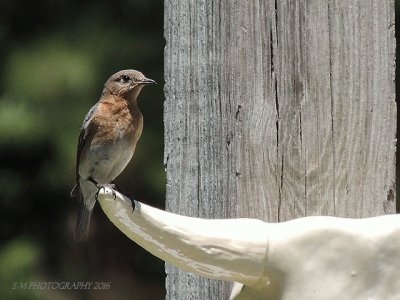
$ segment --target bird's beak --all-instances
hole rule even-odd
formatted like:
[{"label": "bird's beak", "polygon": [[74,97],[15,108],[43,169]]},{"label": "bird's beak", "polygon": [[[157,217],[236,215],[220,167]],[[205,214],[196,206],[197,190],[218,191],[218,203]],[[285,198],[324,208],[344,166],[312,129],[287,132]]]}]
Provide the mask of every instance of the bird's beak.
[{"label": "bird's beak", "polygon": [[147,78],[142,78],[144,79],[140,80],[139,84],[149,85],[150,84],[157,84],[154,80]]}]

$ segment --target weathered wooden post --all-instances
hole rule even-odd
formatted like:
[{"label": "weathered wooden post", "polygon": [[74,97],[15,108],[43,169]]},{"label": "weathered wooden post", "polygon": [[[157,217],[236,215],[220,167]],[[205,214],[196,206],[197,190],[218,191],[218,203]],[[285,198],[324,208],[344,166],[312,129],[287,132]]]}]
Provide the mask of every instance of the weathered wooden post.
[{"label": "weathered wooden post", "polygon": [[[250,217],[275,222],[310,215],[330,215],[352,217],[364,217],[395,212],[395,134],[396,130],[394,8],[394,0],[326,0],[243,1],[219,0],[179,1],[165,0],[165,37],[167,42],[165,52],[165,163],[167,174],[167,209],[180,214],[207,218]],[[167,264],[167,299],[226,299],[230,292],[230,285],[188,274]]]}]

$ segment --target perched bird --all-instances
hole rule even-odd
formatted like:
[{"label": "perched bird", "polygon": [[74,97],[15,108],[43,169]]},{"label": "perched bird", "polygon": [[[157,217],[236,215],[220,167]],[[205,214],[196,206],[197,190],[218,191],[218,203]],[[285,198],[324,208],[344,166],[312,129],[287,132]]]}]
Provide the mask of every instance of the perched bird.
[{"label": "perched bird", "polygon": [[76,166],[76,184],[71,193],[71,197],[78,197],[81,203],[75,231],[75,240],[84,240],[87,236],[91,214],[95,204],[99,188],[113,183],[114,179],[122,172],[133,156],[137,142],[141,135],[143,127],[143,117],[137,105],[137,98],[144,85],[155,84],[154,80],[146,78],[141,72],[134,70],[123,70],[112,75],[106,82],[99,101],[90,109],[83,122],[80,132],[77,149]]}]

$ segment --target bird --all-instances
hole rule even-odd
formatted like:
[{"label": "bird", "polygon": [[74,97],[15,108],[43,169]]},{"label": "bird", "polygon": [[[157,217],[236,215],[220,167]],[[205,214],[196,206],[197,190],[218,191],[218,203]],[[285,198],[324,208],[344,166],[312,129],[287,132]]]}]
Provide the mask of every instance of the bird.
[{"label": "bird", "polygon": [[141,72],[131,69],[120,71],[114,74],[106,81],[99,100],[89,111],[84,119],[79,135],[76,159],[76,183],[71,192],[71,197],[78,198],[81,203],[75,230],[75,241],[82,241],[87,239],[91,215],[97,199],[98,192],[101,187],[111,185],[115,187],[114,180],[125,168],[133,156],[135,151],[136,145],[142,133],[143,127],[143,117],[138,107],[137,99],[142,88],[146,85],[157,84],[154,80],[145,77]]}]

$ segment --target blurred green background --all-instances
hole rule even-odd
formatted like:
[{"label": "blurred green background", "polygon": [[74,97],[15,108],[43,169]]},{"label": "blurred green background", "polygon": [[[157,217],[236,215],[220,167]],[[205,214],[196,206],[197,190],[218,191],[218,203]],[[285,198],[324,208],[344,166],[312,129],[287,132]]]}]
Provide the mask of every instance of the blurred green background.
[{"label": "blurred green background", "polygon": [[[123,189],[134,195],[137,200],[162,208],[164,204],[165,178],[163,163],[163,0],[65,1],[18,1],[0,1],[0,77],[0,212],[0,299],[164,299],[164,264],[129,240],[111,224],[98,205],[94,209],[88,242],[77,243],[72,240],[79,204],[68,196],[74,182],[76,146],[80,127],[87,112],[98,100],[104,84],[109,76],[122,69],[133,68],[141,71],[148,77],[157,81],[159,85],[144,88],[139,99],[139,105],[144,116],[145,126],[133,160],[117,181]],[[110,288],[95,290],[30,289],[24,287],[25,282],[88,282],[110,283]]]}]

